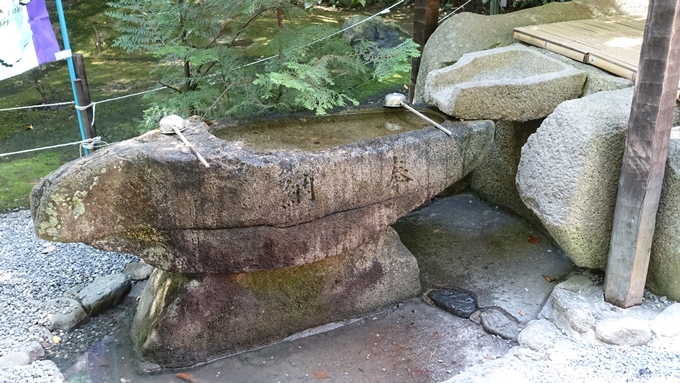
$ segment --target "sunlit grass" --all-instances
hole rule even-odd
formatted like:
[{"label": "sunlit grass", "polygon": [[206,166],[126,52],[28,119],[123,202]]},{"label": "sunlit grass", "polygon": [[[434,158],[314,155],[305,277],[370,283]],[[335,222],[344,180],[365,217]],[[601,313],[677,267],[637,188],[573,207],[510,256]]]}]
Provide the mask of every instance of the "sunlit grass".
[{"label": "sunlit grass", "polygon": [[6,159],[0,159],[0,212],[12,208],[29,206],[29,195],[32,188],[42,177],[59,167],[68,157],[55,151],[34,154],[29,157],[9,161]]}]

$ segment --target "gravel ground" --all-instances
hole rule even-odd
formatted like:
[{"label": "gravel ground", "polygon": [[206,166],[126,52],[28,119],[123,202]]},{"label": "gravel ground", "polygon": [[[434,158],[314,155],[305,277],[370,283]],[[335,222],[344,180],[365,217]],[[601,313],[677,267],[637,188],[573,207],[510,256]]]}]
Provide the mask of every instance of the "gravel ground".
[{"label": "gravel ground", "polygon": [[515,347],[501,358],[471,368],[443,383],[503,383],[507,382],[518,383],[674,383],[680,382],[680,355],[676,352],[669,351],[654,341],[650,344],[643,346],[588,345],[565,338],[556,340],[556,346],[545,351],[535,352],[525,347]]},{"label": "gravel ground", "polygon": [[[34,232],[29,210],[19,210],[0,214],[0,310],[1,314],[0,319],[0,357],[18,351],[36,341],[44,347],[48,358],[57,357],[54,335],[59,343],[71,343],[67,338],[84,338],[81,331],[75,331],[69,334],[59,331],[50,332],[38,324],[44,320],[40,302],[61,296],[64,291],[79,284],[88,284],[98,276],[121,272],[127,263],[139,259],[133,255],[101,251],[82,244],[70,244],[54,243],[37,239]],[[54,364],[39,361],[27,366],[15,369],[0,369],[0,382],[16,383],[21,382],[52,382],[59,381],[54,372]]]},{"label": "gravel ground", "polygon": [[[92,344],[113,333],[114,328],[127,325],[132,311],[130,302],[92,318],[85,324],[67,334],[59,331],[50,333],[37,324],[41,321],[39,302],[60,296],[64,291],[78,284],[92,282],[97,276],[120,272],[127,263],[138,259],[131,255],[100,251],[81,244],[62,244],[43,241],[35,237],[29,211],[22,210],[0,214],[0,324],[0,357],[21,349],[38,340],[46,349],[45,358],[29,365],[11,369],[0,369],[0,383],[64,382],[56,366],[65,370]],[[656,338],[647,346],[633,347],[579,344],[564,337],[550,352],[539,354],[516,348],[502,359],[522,364],[529,372],[528,381],[557,383],[564,382],[680,382],[680,344],[666,344]],[[505,379],[497,380],[492,377],[495,363],[501,359],[477,366],[467,372],[477,371],[476,378],[465,382],[513,381]],[[55,335],[59,337],[60,345],[55,345],[49,338]],[[506,371],[500,362],[497,372],[502,374]]]}]

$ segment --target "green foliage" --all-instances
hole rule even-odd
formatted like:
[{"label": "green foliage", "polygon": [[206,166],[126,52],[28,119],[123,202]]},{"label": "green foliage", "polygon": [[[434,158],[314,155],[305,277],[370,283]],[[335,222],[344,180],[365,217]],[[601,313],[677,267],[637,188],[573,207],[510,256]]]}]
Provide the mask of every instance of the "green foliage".
[{"label": "green foliage", "polygon": [[[398,48],[378,49],[368,43],[357,52],[340,36],[327,37],[337,30],[324,26],[314,26],[293,31],[283,19],[301,10],[286,2],[270,0],[243,1],[230,0],[117,0],[108,4],[113,8],[108,14],[118,21],[117,30],[122,34],[113,44],[130,52],[141,51],[159,58],[159,64],[155,70],[162,78],[161,83],[175,91],[154,105],[144,113],[148,128],[154,126],[159,117],[171,113],[183,115],[196,114],[209,118],[231,115],[249,115],[271,111],[288,111],[300,108],[311,109],[322,115],[330,108],[358,102],[347,94],[348,77],[382,80],[408,67],[408,59],[418,55],[417,45],[410,41]],[[269,58],[257,64],[250,65],[256,58],[246,56],[237,48],[239,39],[261,16],[278,12],[282,15],[272,26],[271,40],[263,53]]]},{"label": "green foliage", "polygon": [[[360,6],[364,7],[368,4],[376,3],[376,1],[368,0],[327,0],[328,4],[331,6],[341,8],[355,8]],[[310,8],[317,4],[321,4],[323,0],[305,0],[304,3],[305,8]]]}]

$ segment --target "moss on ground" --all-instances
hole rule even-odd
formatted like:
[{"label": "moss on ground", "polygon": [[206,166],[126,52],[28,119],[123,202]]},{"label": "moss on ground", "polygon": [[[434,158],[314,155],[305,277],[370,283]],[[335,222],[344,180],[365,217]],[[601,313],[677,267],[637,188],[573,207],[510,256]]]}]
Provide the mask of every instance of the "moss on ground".
[{"label": "moss on ground", "polygon": [[11,161],[4,159],[0,159],[0,211],[18,207],[29,207],[29,194],[34,185],[45,175],[54,170],[62,164],[60,155],[53,153],[41,153],[30,157],[22,158]]}]

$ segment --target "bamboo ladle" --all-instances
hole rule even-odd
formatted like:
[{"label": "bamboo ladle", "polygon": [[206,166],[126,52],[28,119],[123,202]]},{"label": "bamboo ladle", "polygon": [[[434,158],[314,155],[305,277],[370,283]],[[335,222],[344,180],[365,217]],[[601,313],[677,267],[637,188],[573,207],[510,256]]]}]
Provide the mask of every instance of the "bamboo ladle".
[{"label": "bamboo ladle", "polygon": [[427,117],[410,106],[406,102],[406,96],[400,93],[390,93],[385,96],[385,107],[403,107],[434,126],[445,133],[449,136],[453,135],[450,131],[434,121]]},{"label": "bamboo ladle", "polygon": [[183,142],[193,153],[198,159],[206,168],[210,167],[206,160],[204,158],[190,142],[186,138],[181,132],[186,129],[185,121],[182,117],[175,115],[170,115],[161,119],[160,124],[160,129],[161,133],[166,134],[177,134]]}]

